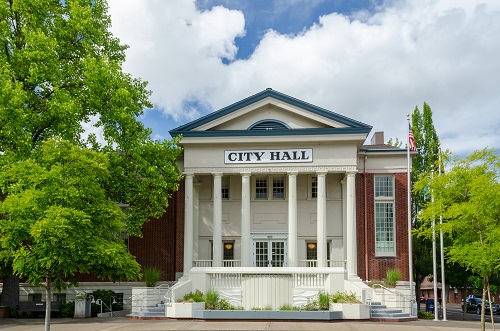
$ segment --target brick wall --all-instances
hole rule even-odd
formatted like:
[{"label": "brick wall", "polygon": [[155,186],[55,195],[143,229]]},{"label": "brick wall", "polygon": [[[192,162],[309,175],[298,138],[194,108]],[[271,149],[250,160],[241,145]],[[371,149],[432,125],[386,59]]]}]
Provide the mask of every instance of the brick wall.
[{"label": "brick wall", "polygon": [[391,268],[398,269],[402,275],[402,280],[409,280],[408,263],[408,253],[407,184],[407,178],[406,173],[395,174],[395,193],[396,257],[375,257],[375,250],[374,185],[374,174],[368,173],[367,174],[359,173],[356,177],[356,223],[358,267],[358,276],[364,280],[383,280],[386,276],[386,271]]},{"label": "brick wall", "polygon": [[176,272],[182,271],[183,267],[183,256],[184,190],[184,185],[182,180],[179,190],[173,194],[165,214],[158,218],[145,223],[142,229],[143,238],[131,237],[129,243],[129,249],[131,254],[135,256],[137,261],[143,268],[150,267],[155,267],[162,271],[162,280],[167,281],[175,280]]}]

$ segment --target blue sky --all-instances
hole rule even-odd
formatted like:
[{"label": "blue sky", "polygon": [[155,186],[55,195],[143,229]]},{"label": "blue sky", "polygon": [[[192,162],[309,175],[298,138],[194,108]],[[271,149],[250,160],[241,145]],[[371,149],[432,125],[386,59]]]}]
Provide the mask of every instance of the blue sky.
[{"label": "blue sky", "polygon": [[354,1],[336,0],[168,0],[109,0],[113,34],[129,47],[124,70],[148,82],[155,108],[147,111],[140,120],[153,129],[153,136],[158,139],[169,139],[169,130],[270,87],[278,91],[373,126],[373,131],[385,131],[385,137],[405,139],[406,114],[427,102],[433,110],[436,129],[444,147],[458,153],[463,153],[488,146],[497,148],[500,135],[500,37],[500,0],[401,0],[397,1],[369,0]]}]

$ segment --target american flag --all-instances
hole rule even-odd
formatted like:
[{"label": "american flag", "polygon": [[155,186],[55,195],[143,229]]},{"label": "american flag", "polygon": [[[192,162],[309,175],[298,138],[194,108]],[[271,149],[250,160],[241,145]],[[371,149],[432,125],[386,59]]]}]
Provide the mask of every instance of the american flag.
[{"label": "american flag", "polygon": [[414,137],[412,131],[411,126],[409,126],[408,140],[409,144],[409,150],[413,151],[417,151],[417,147],[416,146]]}]

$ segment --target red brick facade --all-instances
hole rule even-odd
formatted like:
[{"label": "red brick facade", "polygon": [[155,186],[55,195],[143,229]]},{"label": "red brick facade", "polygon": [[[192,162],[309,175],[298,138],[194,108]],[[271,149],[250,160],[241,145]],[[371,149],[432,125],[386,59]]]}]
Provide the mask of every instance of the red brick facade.
[{"label": "red brick facade", "polygon": [[358,276],[364,280],[383,280],[386,276],[386,271],[392,268],[397,269],[401,272],[402,280],[409,280],[408,263],[408,229],[407,206],[407,178],[406,173],[395,174],[395,219],[396,229],[395,233],[396,243],[396,257],[375,257],[375,235],[374,174],[370,173],[359,173],[356,177],[356,210],[357,236]]},{"label": "red brick facade", "polygon": [[162,280],[170,281],[176,279],[176,273],[183,271],[183,251],[184,223],[184,181],[181,181],[179,190],[173,195],[169,202],[169,206],[165,214],[159,218],[148,222],[142,228],[143,238],[131,237],[129,243],[129,250],[131,254],[135,256],[137,261],[143,268],[150,267],[155,267],[162,271]]}]

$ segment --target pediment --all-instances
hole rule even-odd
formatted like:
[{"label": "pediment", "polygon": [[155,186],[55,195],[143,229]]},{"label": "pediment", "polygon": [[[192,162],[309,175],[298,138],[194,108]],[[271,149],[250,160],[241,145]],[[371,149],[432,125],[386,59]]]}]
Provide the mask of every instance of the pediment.
[{"label": "pediment", "polygon": [[183,137],[222,136],[236,136],[295,135],[338,134],[345,133],[368,134],[371,129],[371,126],[297,99],[271,89],[267,89],[259,93],[170,131],[173,137],[182,133]]}]

